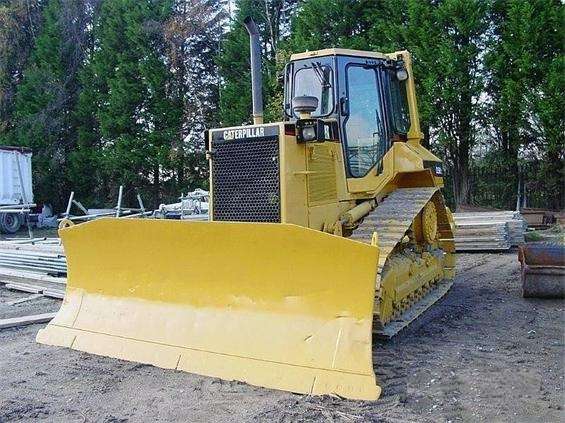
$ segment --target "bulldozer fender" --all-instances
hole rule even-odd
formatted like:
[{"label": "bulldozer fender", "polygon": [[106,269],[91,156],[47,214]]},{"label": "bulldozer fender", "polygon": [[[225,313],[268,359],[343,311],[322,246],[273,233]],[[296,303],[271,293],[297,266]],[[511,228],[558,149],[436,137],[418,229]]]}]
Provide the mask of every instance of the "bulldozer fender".
[{"label": "bulldozer fender", "polygon": [[242,381],[255,385],[307,394],[333,394],[354,399],[376,400],[381,393],[373,372],[371,331],[378,247],[289,224],[213,222],[190,222],[163,220],[105,218],[60,230],[68,264],[68,283],[62,307],[50,324],[38,332],[37,341],[44,344],[63,346],[77,350],[225,379]]}]

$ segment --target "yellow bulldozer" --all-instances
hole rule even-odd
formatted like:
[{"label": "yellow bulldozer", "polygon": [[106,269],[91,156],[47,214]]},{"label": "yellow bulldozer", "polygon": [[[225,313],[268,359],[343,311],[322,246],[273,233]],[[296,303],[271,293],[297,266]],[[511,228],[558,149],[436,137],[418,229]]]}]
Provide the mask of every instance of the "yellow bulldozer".
[{"label": "yellow bulldozer", "polygon": [[447,292],[454,274],[453,220],[442,196],[442,161],[423,146],[410,55],[405,50],[388,54],[335,48],[294,54],[284,70],[284,121],[263,124],[259,40],[255,23],[249,19],[244,22],[250,35],[254,125],[207,130],[206,137],[210,169],[210,222],[104,218],[59,230],[68,260],[68,281],[64,303],[53,321],[38,333],[37,342],[215,377],[306,394],[332,394],[354,399],[376,400],[381,393],[373,368],[372,337],[391,337]]}]

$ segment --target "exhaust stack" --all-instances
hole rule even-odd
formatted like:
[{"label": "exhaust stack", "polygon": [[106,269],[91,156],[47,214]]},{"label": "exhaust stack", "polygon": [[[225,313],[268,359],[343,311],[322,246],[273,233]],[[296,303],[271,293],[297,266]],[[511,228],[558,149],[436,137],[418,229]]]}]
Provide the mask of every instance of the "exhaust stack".
[{"label": "exhaust stack", "polygon": [[254,21],[251,17],[244,18],[244,24],[250,37],[251,72],[252,92],[253,122],[255,124],[263,124],[263,110],[262,87],[261,60],[261,48],[259,38],[259,33],[256,25]]}]

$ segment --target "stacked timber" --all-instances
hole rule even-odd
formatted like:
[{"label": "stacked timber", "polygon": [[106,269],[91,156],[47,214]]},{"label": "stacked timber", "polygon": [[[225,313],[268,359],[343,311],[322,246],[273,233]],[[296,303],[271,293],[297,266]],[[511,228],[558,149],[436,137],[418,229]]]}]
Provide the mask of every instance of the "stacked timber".
[{"label": "stacked timber", "polygon": [[455,240],[456,250],[460,251],[503,250],[507,250],[514,246],[520,245],[524,243],[524,235],[527,225],[519,212],[507,211],[496,211],[494,212],[476,212],[454,213],[454,217],[456,228]]},{"label": "stacked timber", "polygon": [[67,266],[66,259],[61,246],[49,241],[43,242],[23,243],[20,240],[16,241],[0,241],[0,267],[25,272],[33,272],[56,276],[62,276],[67,274]]},{"label": "stacked timber", "polygon": [[518,246],[524,244],[525,242],[524,234],[528,226],[526,221],[522,217],[519,212],[514,212],[514,217],[507,222],[511,246]]}]

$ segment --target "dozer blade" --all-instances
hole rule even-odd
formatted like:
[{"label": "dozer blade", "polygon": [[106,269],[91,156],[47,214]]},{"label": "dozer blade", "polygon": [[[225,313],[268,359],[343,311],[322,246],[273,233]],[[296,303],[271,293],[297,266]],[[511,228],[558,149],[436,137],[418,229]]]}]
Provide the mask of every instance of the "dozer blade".
[{"label": "dozer blade", "polygon": [[68,281],[66,295],[61,309],[51,323],[36,336],[38,342],[230,380],[238,380],[261,386],[307,394],[336,394],[347,398],[376,400],[382,390],[376,384],[372,363],[371,329],[378,248],[294,225],[217,222],[184,222],[167,220],[123,219],[100,219],[60,230],[68,263]]}]

